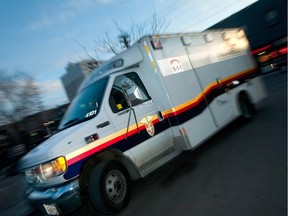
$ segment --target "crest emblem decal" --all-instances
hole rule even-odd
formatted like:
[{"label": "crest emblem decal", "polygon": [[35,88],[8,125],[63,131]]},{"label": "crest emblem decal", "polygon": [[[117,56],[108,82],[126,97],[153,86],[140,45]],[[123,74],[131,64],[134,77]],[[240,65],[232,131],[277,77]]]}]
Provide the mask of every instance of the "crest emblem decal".
[{"label": "crest emblem decal", "polygon": [[153,117],[154,116],[147,116],[143,118],[142,118],[140,122],[138,123],[144,124],[147,132],[150,136],[154,136],[155,132],[155,128],[153,122],[152,123]]}]

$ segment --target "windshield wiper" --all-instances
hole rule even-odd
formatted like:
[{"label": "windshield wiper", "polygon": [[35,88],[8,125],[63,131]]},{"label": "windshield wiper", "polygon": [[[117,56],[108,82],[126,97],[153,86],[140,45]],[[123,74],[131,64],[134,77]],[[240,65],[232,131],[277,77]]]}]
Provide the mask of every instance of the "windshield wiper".
[{"label": "windshield wiper", "polygon": [[76,118],[75,118],[68,121],[64,124],[60,127],[62,128],[58,128],[57,132],[56,130],[57,133],[68,128],[83,122],[88,120],[92,118],[94,116],[82,119]]},{"label": "windshield wiper", "polygon": [[66,127],[71,126],[78,123],[79,121],[80,123],[79,118],[75,118],[71,120],[70,120],[63,125],[63,127]]}]

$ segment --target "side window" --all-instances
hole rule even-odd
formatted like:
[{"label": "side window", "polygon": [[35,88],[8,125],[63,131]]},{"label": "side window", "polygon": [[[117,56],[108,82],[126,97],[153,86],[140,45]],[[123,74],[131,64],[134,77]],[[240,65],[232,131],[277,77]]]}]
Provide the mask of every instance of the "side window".
[{"label": "side window", "polygon": [[128,99],[133,107],[137,105],[145,102],[151,99],[146,89],[138,75],[134,72],[118,76],[114,81],[112,89],[109,98],[109,104],[113,112],[116,113],[126,109],[129,108],[129,104]]}]

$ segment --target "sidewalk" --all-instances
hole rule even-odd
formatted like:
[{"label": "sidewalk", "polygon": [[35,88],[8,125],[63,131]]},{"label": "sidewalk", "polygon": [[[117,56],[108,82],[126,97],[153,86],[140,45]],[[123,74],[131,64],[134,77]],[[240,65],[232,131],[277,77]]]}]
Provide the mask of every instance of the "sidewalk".
[{"label": "sidewalk", "polygon": [[25,216],[29,214],[32,210],[25,196],[25,192],[28,186],[23,176],[19,174],[20,175],[12,176],[8,176],[2,179],[0,179],[0,216]]}]

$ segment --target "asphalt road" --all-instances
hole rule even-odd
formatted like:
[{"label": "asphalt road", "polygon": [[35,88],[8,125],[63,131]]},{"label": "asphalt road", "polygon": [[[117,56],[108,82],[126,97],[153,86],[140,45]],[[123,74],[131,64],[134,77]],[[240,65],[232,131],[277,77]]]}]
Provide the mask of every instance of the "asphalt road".
[{"label": "asphalt road", "polygon": [[[152,174],[145,178],[133,183],[131,200],[129,204],[118,216],[190,216],[286,216],[287,212],[287,72],[278,72],[263,76],[267,91],[267,98],[257,107],[258,112],[254,120],[248,123],[241,120],[237,120],[195,150],[184,153]],[[80,209],[72,214],[73,216],[84,215],[98,215],[90,205],[88,195],[83,198],[84,204]]]}]

